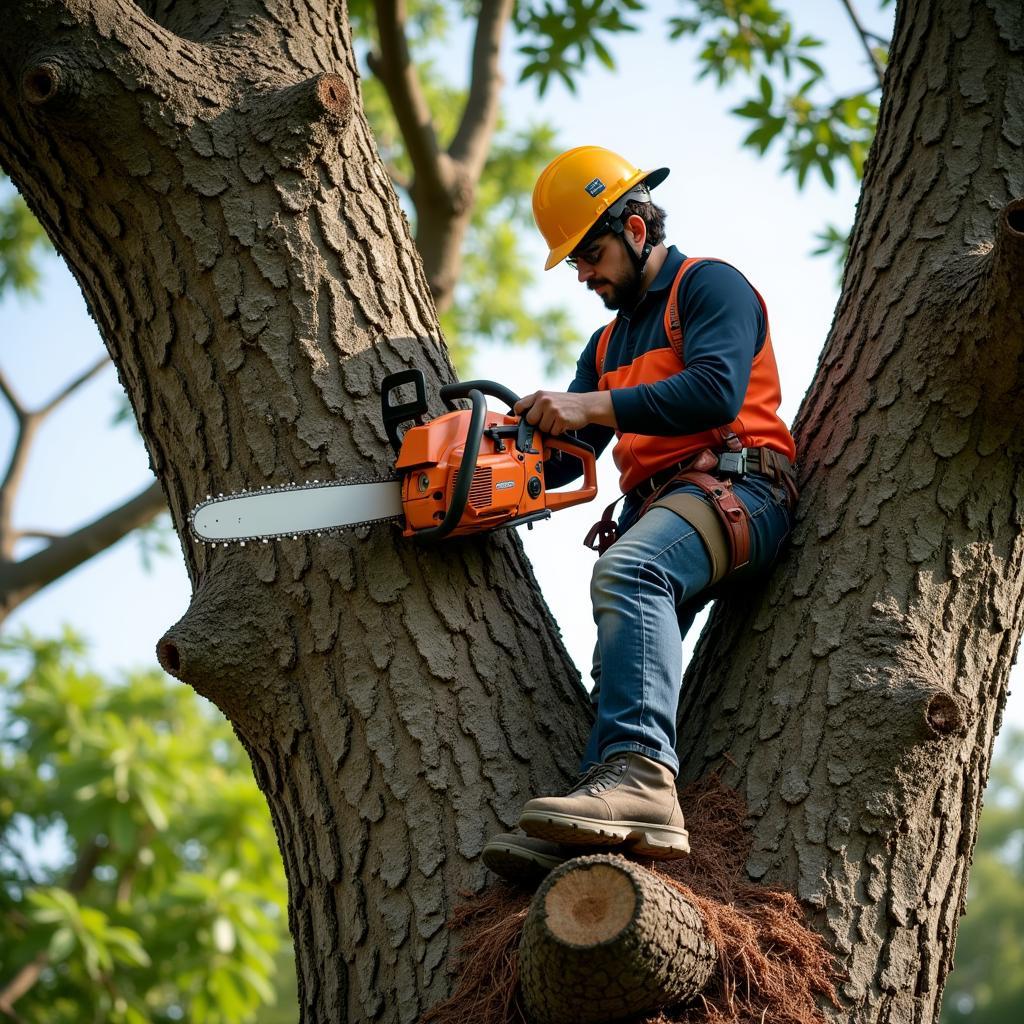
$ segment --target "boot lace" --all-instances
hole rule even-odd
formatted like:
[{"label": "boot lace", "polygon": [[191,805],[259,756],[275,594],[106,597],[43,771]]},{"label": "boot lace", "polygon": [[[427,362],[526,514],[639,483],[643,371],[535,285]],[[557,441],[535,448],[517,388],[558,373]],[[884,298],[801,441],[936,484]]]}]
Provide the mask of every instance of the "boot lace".
[{"label": "boot lace", "polygon": [[626,768],[625,761],[612,761],[598,764],[591,767],[579,778],[570,791],[570,793],[585,791],[592,794],[602,792],[614,787],[620,780]]}]

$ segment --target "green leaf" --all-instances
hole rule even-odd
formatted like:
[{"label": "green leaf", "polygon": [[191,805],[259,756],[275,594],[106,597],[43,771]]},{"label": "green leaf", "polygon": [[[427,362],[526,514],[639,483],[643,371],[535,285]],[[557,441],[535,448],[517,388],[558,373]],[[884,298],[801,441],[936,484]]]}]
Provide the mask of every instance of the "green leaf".
[{"label": "green leaf", "polygon": [[54,931],[51,937],[47,951],[48,958],[52,964],[58,964],[69,956],[77,944],[74,931],[70,927],[62,926]]},{"label": "green leaf", "polygon": [[39,274],[38,258],[52,249],[41,226],[4,173],[0,170],[0,297],[9,291],[34,296],[38,295]]},{"label": "green leaf", "polygon": [[147,968],[151,963],[151,959],[143,947],[139,936],[135,931],[124,927],[111,927],[105,930],[105,938],[114,958],[123,963]]}]

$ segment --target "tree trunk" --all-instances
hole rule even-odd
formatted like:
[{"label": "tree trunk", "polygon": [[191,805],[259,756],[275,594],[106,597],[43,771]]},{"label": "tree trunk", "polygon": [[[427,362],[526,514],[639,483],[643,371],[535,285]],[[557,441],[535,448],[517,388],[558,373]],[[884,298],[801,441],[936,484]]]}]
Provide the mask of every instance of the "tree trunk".
[{"label": "tree trunk", "polygon": [[936,1018],[964,903],[982,793],[1021,629],[1024,576],[1021,359],[1024,331],[1020,302],[1024,240],[1024,194],[1024,20],[1018,0],[900,5],[877,137],[868,163],[844,286],[833,328],[795,428],[804,485],[792,550],[763,592],[720,606],[687,674],[680,710],[680,752],[690,778],[727,759],[723,778],[745,793],[754,827],[749,875],[796,891],[842,956],[848,973],[840,1021],[931,1021]]},{"label": "tree trunk", "polygon": [[359,108],[357,74],[341,6],[326,0],[150,4],[153,19],[128,0],[34,0],[9,7],[1,47],[0,158],[76,275],[130,397],[156,473],[165,489],[195,592],[189,610],[159,643],[162,664],[216,703],[236,727],[273,812],[288,879],[303,1021],[411,1021],[447,991],[448,911],[457,894],[484,882],[478,855],[488,834],[513,824],[524,798],[570,779],[587,730],[586,697],[514,535],[427,548],[399,540],[391,527],[257,548],[207,549],[189,539],[186,513],[203,495],[295,479],[381,475],[392,461],[379,416],[378,386],[385,373],[415,364],[426,372],[431,396],[452,376],[413,244]]},{"label": "tree trunk", "polygon": [[[187,536],[186,511],[206,494],[298,479],[379,475],[390,468],[376,392],[384,373],[414,364],[426,371],[432,395],[451,376],[423,273],[360,111],[356,71],[341,5],[331,0],[149,0],[144,9],[126,0],[31,0],[8,7],[0,48],[0,158],[78,278],[127,391],[175,520],[195,593],[188,612],[159,644],[162,664],[219,704],[246,745],[273,813],[286,866],[303,1021],[411,1020],[448,990],[446,917],[459,891],[483,882],[477,855],[489,830],[512,823],[525,796],[557,787],[571,774],[587,728],[583,692],[515,538],[502,535],[430,549],[398,540],[388,527],[258,548],[201,549]],[[692,777],[724,759],[749,802],[755,837],[748,873],[798,891],[845,958],[850,975],[838,1020],[931,1021],[949,968],[988,760],[1021,627],[1022,556],[1019,273],[1024,215],[1008,203],[1023,194],[1024,23],[1017,0],[939,0],[900,8],[885,97],[837,319],[797,429],[806,486],[793,550],[765,590],[721,609],[694,665],[681,707],[684,769]]]},{"label": "tree trunk", "polygon": [[605,854],[574,859],[560,866],[545,879],[533,899],[524,926],[519,955],[521,985],[526,1008],[536,1024],[598,1024],[649,1015],[660,1008],[692,999],[708,983],[717,961],[715,945],[707,938],[699,911],[676,890],[666,885],[648,870],[619,856]]}]

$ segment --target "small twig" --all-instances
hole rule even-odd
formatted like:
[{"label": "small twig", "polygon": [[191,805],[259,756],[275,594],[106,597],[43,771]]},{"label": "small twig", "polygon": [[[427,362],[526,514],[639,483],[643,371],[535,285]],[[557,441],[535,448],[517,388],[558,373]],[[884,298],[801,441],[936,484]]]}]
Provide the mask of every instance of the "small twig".
[{"label": "small twig", "polygon": [[10,406],[15,416],[20,422],[26,417],[27,412],[11,387],[4,373],[0,369],[0,391]]},{"label": "small twig", "polygon": [[65,535],[49,531],[36,529],[12,530],[12,540],[31,539],[38,539],[53,542],[61,539]]},{"label": "small twig", "polygon": [[109,358],[105,355],[98,359],[95,363],[72,380],[63,388],[48,402],[39,408],[35,413],[41,418],[47,416],[58,406],[82,386],[109,364]]},{"label": "small twig", "polygon": [[870,39],[885,43],[889,42],[874,34],[867,31],[862,24],[852,4],[852,0],[842,0],[843,5],[847,11],[868,57],[869,61],[875,72],[879,88],[883,86],[884,74],[885,69],[878,59],[871,46]]}]

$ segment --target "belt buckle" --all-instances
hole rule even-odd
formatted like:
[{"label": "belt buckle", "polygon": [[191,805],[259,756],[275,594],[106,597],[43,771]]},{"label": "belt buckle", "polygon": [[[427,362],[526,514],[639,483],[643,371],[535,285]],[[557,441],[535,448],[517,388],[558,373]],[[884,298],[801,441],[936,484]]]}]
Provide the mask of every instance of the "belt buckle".
[{"label": "belt buckle", "polygon": [[729,476],[744,476],[748,470],[748,452],[747,447],[738,452],[727,452],[719,454],[718,465],[719,471]]}]

